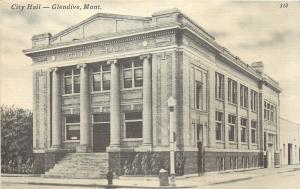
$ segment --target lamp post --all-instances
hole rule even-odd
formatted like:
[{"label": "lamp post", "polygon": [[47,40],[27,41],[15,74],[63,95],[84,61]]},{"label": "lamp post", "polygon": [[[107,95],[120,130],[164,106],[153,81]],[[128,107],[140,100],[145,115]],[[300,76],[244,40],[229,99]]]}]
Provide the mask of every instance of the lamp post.
[{"label": "lamp post", "polygon": [[168,105],[170,113],[170,118],[169,122],[170,126],[169,131],[170,149],[170,177],[171,175],[170,184],[173,186],[175,186],[175,140],[174,123],[174,109],[176,104],[176,100],[171,96],[168,100]]}]

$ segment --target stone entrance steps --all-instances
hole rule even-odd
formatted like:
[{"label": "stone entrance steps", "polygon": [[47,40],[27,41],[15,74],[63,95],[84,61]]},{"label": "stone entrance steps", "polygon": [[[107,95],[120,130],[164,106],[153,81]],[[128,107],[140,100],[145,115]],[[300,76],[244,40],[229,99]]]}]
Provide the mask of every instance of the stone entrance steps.
[{"label": "stone entrance steps", "polygon": [[66,154],[64,158],[55,164],[55,166],[47,172],[45,173],[45,177],[54,178],[106,178],[106,176],[108,169],[108,154],[106,153],[69,153],[71,154]]}]

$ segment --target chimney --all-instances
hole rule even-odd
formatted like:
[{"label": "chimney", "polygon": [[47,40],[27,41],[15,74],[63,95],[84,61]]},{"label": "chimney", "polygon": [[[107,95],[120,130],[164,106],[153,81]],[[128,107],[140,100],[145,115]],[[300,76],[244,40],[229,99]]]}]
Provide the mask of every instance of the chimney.
[{"label": "chimney", "polygon": [[257,61],[259,62],[253,62],[251,65],[251,67],[253,67],[257,73],[261,74],[262,72],[263,74],[264,65],[262,61]]},{"label": "chimney", "polygon": [[35,47],[47,46],[50,45],[50,40],[52,36],[50,33],[43,33],[45,34],[34,35],[32,38],[32,45],[33,49]]}]

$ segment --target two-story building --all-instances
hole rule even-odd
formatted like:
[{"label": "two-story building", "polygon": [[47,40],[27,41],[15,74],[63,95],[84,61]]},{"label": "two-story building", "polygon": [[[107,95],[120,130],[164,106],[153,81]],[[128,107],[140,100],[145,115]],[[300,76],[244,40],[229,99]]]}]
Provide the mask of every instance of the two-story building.
[{"label": "two-story building", "polygon": [[[33,146],[35,157],[35,168],[37,172],[47,172],[54,175],[66,174],[60,168],[66,169],[73,163],[79,166],[71,172],[83,172],[88,170],[80,169],[80,163],[97,161],[102,158],[103,165],[112,169],[119,174],[157,174],[160,168],[169,169],[169,110],[167,102],[171,96],[175,98],[174,118],[176,145],[176,174],[184,174],[245,169],[267,166],[272,168],[279,159],[278,151],[279,147],[279,97],[280,89],[278,83],[263,72],[263,62],[258,62],[248,65],[216,42],[213,36],[188,17],[176,9],[154,13],[151,18],[100,13],[54,35],[48,33],[32,36],[32,49],[24,50],[25,55],[31,57],[33,62],[33,109],[34,115],[33,124]],[[83,178],[89,176],[80,174]]]}]

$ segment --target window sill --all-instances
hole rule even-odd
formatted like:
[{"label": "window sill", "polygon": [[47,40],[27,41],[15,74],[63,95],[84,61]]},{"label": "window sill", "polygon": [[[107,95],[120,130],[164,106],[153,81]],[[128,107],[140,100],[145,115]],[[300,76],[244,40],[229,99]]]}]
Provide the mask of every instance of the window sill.
[{"label": "window sill", "polygon": [[220,140],[216,140],[216,143],[222,143],[223,145],[224,141]]},{"label": "window sill", "polygon": [[252,113],[256,113],[257,115],[257,111],[255,110],[251,110]]},{"label": "window sill", "polygon": [[228,100],[228,104],[235,106],[237,106],[237,103],[229,102]]},{"label": "window sill", "polygon": [[80,142],[80,140],[65,140],[64,143],[76,143]]},{"label": "window sill", "polygon": [[216,98],[217,101],[224,102],[224,99]]},{"label": "window sill", "polygon": [[249,143],[245,142],[239,142],[243,145],[247,145]]},{"label": "window sill", "polygon": [[141,141],[144,139],[140,138],[126,138],[121,141],[124,141],[126,142],[131,141]]},{"label": "window sill", "polygon": [[233,141],[228,141],[229,144],[237,144],[237,142]]},{"label": "window sill", "polygon": [[72,94],[64,94],[61,96],[66,97],[79,96],[81,94],[79,93],[74,93]]},{"label": "window sill", "polygon": [[130,91],[143,89],[143,87],[136,87],[132,88],[122,88],[121,91]]},{"label": "window sill", "polygon": [[258,146],[258,144],[256,143],[251,143],[252,146]]},{"label": "window sill", "polygon": [[248,107],[240,106],[240,108],[245,110],[248,111]]},{"label": "window sill", "polygon": [[110,90],[107,90],[103,91],[93,91],[89,94],[109,94],[110,92]]}]

